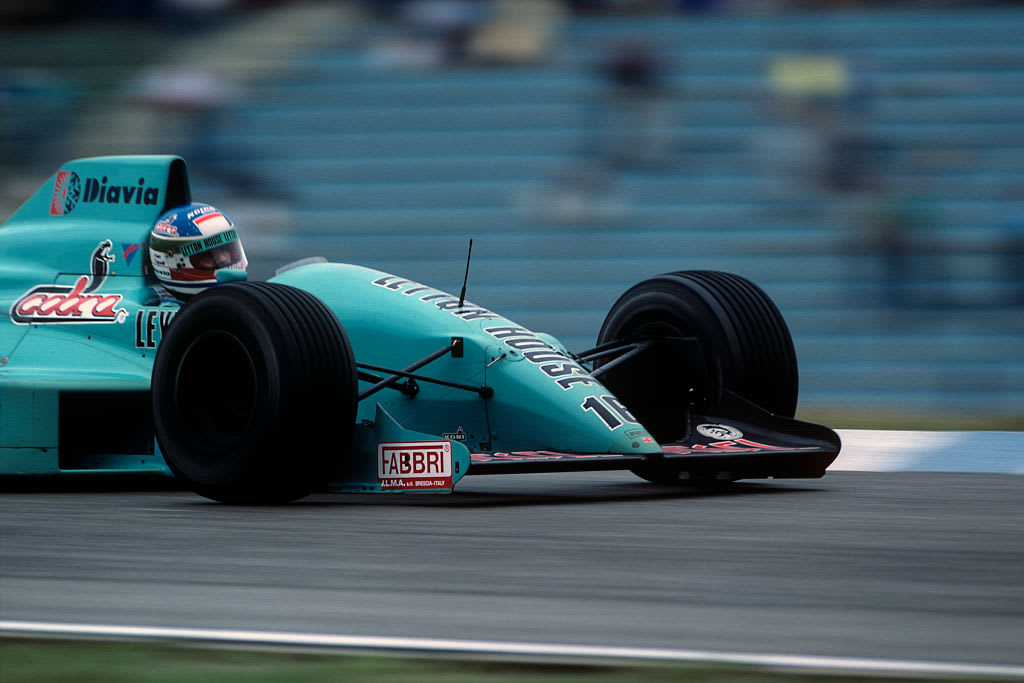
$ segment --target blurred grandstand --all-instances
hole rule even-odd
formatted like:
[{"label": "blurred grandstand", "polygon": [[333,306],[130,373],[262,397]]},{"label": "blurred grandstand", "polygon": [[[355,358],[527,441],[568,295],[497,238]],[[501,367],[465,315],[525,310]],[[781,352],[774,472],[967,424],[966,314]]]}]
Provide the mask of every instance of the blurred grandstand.
[{"label": "blurred grandstand", "polygon": [[626,286],[655,273],[681,269],[720,269],[748,276],[770,293],[791,325],[801,364],[801,415],[829,416],[833,424],[1024,427],[1024,10],[1012,3],[576,2],[542,1],[235,3],[230,2],[10,3],[0,16],[0,201],[5,217],[65,159],[93,154],[174,152],[190,161],[195,196],[227,211],[240,226],[255,278],[269,277],[281,265],[312,254],[378,268],[457,292],[469,238],[475,239],[468,298],[580,348],[592,342],[607,310]]}]

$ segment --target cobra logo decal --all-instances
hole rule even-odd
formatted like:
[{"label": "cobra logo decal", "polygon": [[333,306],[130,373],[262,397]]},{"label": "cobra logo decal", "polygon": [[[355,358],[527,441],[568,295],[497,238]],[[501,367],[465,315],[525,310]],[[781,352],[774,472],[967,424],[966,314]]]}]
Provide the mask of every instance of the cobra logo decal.
[{"label": "cobra logo decal", "polygon": [[108,239],[100,243],[93,252],[91,260],[91,275],[82,275],[71,285],[37,285],[25,293],[11,306],[10,316],[13,323],[18,324],[114,323],[124,323],[129,313],[121,305],[124,296],[119,293],[96,293],[109,274],[109,265],[115,258],[109,253],[113,243]]}]

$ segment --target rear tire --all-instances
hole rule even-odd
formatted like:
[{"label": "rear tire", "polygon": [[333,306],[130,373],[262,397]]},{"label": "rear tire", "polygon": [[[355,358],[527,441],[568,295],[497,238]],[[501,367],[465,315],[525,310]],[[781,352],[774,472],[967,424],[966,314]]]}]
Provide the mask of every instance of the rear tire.
[{"label": "rear tire", "polygon": [[272,504],[292,501],[327,483],[328,474],[350,447],[357,402],[356,370],[352,349],[340,321],[322,301],[303,290],[275,283],[236,283],[218,286],[194,298],[176,314],[161,343],[154,362],[152,393],[156,436],[168,467],[197,493],[220,502],[244,504]]},{"label": "rear tire", "polygon": [[[798,368],[791,335],[777,307],[759,287],[741,276],[711,271],[679,271],[644,280],[626,291],[611,308],[598,335],[598,344],[647,337],[695,337],[700,341],[704,358],[687,357],[657,348],[629,368],[609,370],[601,379],[661,444],[673,442],[683,437],[686,414],[693,404],[712,414],[723,391],[729,390],[773,413],[787,417],[795,416],[798,394]],[[666,476],[645,470],[635,472],[652,481],[663,481]]]}]

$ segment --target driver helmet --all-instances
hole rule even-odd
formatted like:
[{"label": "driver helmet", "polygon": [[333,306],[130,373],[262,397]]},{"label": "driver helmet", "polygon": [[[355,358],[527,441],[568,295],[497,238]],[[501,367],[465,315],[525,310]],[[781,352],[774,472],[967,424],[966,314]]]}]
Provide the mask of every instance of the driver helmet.
[{"label": "driver helmet", "polygon": [[[227,280],[244,279],[247,260],[233,224],[229,218],[213,206],[200,203],[191,203],[168,210],[159,217],[151,231],[149,241],[150,260],[154,272],[164,287],[176,296],[187,298]],[[240,276],[226,271],[242,271]]]}]

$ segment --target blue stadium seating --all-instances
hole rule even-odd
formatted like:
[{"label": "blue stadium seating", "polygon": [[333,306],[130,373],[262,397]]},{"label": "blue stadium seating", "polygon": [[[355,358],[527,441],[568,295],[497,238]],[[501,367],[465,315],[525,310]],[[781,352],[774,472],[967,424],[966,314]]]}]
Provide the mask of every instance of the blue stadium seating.
[{"label": "blue stadium seating", "polygon": [[[1014,273],[1008,254],[1014,225],[1019,245],[1024,233],[1024,9],[1011,7],[941,11],[879,10],[574,18],[565,24],[556,54],[538,64],[514,67],[460,65],[430,70],[374,67],[365,42],[328,39],[329,29],[282,72],[252,87],[251,96],[220,119],[216,139],[227,165],[248,165],[288,204],[288,228],[245,236],[256,276],[294,259],[314,255],[360,263],[459,291],[468,239],[475,239],[468,298],[581,348],[593,341],[606,311],[624,289],[646,276],[677,269],[706,268],[733,271],[755,280],[776,300],[792,328],[801,364],[801,410],[1004,416],[1019,426],[1024,404],[1024,265]],[[864,142],[873,185],[850,191],[826,187],[812,151],[788,147],[785,140],[815,140],[772,88],[771,61],[796,55],[827,55],[852,69],[860,97],[849,97],[851,126]],[[658,164],[603,172],[593,124],[608,90],[596,67],[611,45],[625,38],[648,40],[663,59],[671,119],[658,130],[667,152]],[[227,193],[216,181],[196,172],[197,196],[214,199]],[[906,222],[899,240],[883,232],[882,216]],[[565,193],[582,183],[592,194]]]}]

